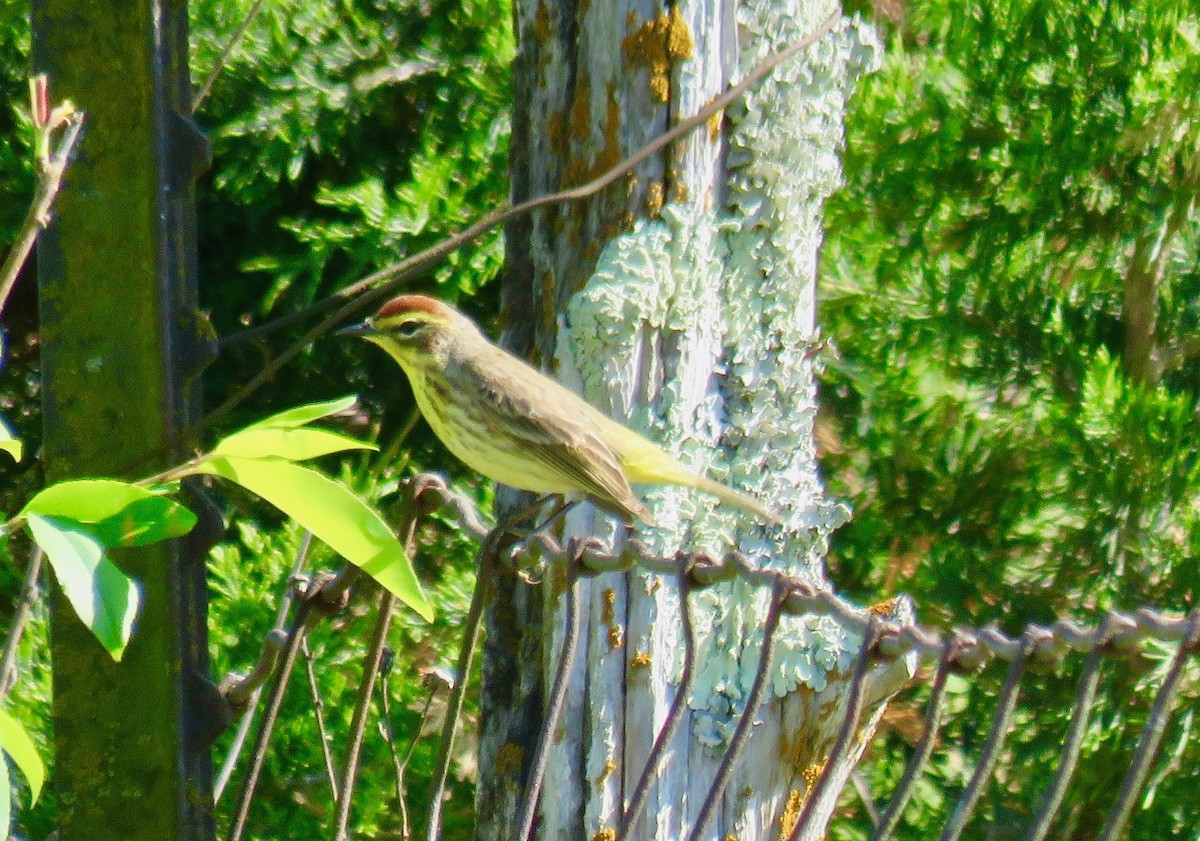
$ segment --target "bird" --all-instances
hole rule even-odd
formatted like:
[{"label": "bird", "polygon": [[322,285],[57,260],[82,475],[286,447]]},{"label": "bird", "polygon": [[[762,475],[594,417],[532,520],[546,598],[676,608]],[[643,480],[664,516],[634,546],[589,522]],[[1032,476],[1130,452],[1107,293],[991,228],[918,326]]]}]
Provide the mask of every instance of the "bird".
[{"label": "bird", "polygon": [[776,513],[747,495],[690,470],[659,445],[610,418],[546,374],[490,341],[473,320],[445,302],[424,295],[406,294],[387,301],[366,321],[338,330],[339,335],[358,336],[380,347],[397,362],[409,379],[417,405],[434,433],[452,454],[475,471],[502,484],[541,495],[587,500],[631,526],[638,520],[653,526],[651,513],[633,491],[630,484],[670,484],[698,489],[775,524],[782,522]]}]

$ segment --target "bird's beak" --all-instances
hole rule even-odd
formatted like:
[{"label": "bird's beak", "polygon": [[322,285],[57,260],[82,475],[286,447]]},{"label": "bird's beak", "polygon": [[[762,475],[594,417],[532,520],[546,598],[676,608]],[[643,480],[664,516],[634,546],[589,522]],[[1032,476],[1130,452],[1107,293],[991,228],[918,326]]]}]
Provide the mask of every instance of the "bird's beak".
[{"label": "bird's beak", "polygon": [[368,337],[375,334],[375,330],[368,320],[360,323],[347,326],[336,331],[335,335],[342,336]]}]

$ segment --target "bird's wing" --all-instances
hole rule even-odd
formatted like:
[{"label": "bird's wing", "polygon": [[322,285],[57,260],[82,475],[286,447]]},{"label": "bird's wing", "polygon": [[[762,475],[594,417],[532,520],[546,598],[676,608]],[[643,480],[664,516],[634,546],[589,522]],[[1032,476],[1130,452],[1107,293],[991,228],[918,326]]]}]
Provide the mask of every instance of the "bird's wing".
[{"label": "bird's wing", "polygon": [[604,507],[650,522],[649,512],[634,494],[614,452],[604,439],[592,416],[595,411],[580,397],[517,358],[502,351],[468,364],[481,393],[507,422],[506,434],[518,438],[529,454],[577,485],[579,489]]}]

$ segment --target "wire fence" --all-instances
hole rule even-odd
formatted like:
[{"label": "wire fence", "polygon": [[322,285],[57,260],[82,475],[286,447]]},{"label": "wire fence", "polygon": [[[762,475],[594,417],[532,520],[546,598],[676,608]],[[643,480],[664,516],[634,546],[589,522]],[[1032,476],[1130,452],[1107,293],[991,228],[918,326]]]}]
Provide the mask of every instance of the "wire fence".
[{"label": "wire fence", "polygon": [[[439,509],[447,510],[459,528],[480,540],[480,570],[457,667],[457,676],[469,675],[492,564],[522,564],[535,556],[539,565],[561,565],[565,573],[565,629],[518,817],[515,841],[531,838],[549,750],[560,718],[579,638],[578,582],[584,577],[637,568],[673,578],[680,589],[683,666],[673,702],[610,838],[626,837],[644,811],[650,786],[661,773],[666,749],[683,718],[697,664],[689,593],[735,577],[771,590],[758,668],[742,713],[688,837],[692,841],[703,839],[751,731],[771,674],[777,626],[784,615],[828,615],[863,639],[845,694],[837,736],[785,837],[792,841],[806,837],[824,817],[818,805],[837,795],[834,770],[852,755],[867,704],[867,682],[872,666],[914,656],[932,668],[922,727],[902,777],[880,812],[867,800],[874,822],[872,841],[892,839],[935,752],[947,713],[949,676],[974,672],[993,659],[1009,664],[987,734],[966,785],[943,826],[939,841],[961,839],[994,775],[1011,732],[1024,677],[1059,665],[1070,651],[1085,655],[1065,737],[1050,781],[1024,830],[1025,841],[1045,840],[1058,816],[1077,766],[1095,702],[1103,661],[1138,654],[1147,640],[1177,645],[1102,827],[1094,837],[1099,841],[1121,839],[1158,755],[1190,657],[1200,650],[1200,609],[1175,617],[1150,608],[1102,614],[1092,626],[1062,618],[1048,626],[1029,624],[1015,637],[991,627],[940,632],[854,605],[796,576],[756,568],[737,551],[720,558],[682,552],[670,557],[656,556],[634,538],[614,552],[594,538],[558,540],[543,527],[530,535],[488,526],[470,499],[451,490],[440,477],[421,474],[406,484],[408,517],[402,529],[411,545],[420,519]],[[302,594],[289,625],[273,631],[253,676],[231,685],[226,694],[249,706],[268,675],[274,677],[229,838],[241,840],[283,693],[308,628],[343,605],[358,571],[348,568],[338,575],[313,582]],[[327,755],[327,772],[338,802],[336,840],[348,837],[348,815],[363,730],[383,651],[391,605],[382,603],[356,709],[345,770],[339,782]],[[440,838],[442,803],[455,733],[466,692],[465,679],[446,680],[450,693],[435,772],[427,832],[429,841]],[[403,803],[403,765],[390,741],[397,774],[397,791]],[[235,744],[226,767],[230,767],[241,745]]]}]

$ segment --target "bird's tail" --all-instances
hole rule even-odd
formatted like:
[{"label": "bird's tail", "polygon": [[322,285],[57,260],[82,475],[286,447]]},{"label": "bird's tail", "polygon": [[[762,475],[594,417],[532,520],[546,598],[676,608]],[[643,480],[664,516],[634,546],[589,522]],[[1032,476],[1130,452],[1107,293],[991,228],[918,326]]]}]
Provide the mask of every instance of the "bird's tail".
[{"label": "bird's tail", "polygon": [[703,476],[691,475],[692,482],[681,482],[702,491],[713,495],[730,504],[756,514],[768,522],[775,525],[781,525],[783,521],[780,515],[746,494]]},{"label": "bird's tail", "polygon": [[755,514],[774,525],[783,524],[780,516],[750,496],[694,472],[656,444],[600,415],[598,421],[604,433],[606,442],[618,453],[624,473],[631,483],[674,484],[694,488],[716,496],[726,502]]}]

